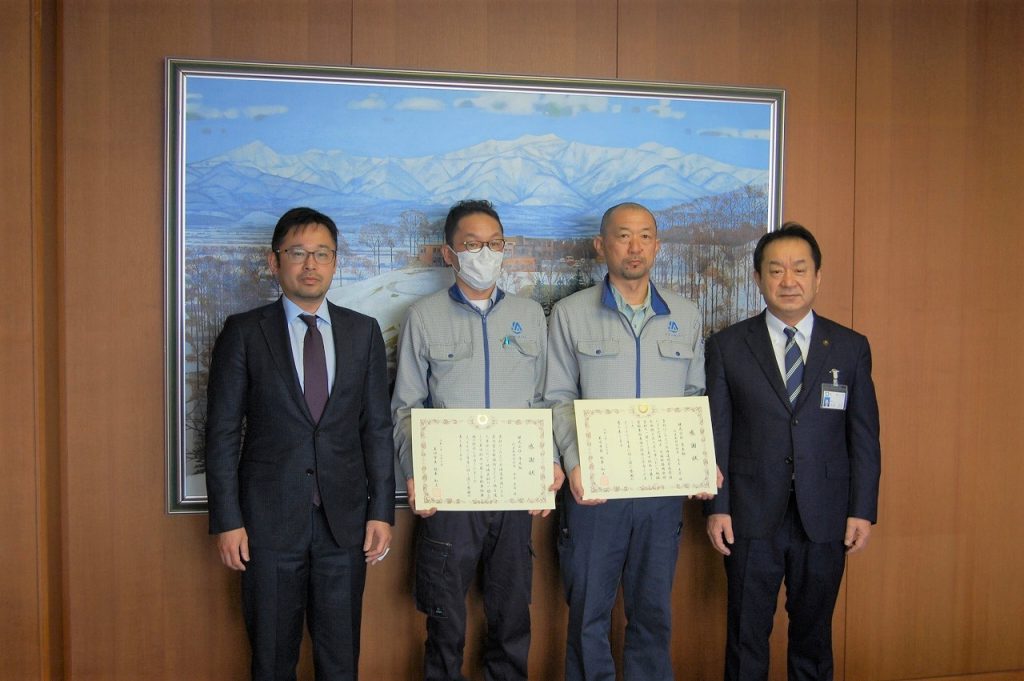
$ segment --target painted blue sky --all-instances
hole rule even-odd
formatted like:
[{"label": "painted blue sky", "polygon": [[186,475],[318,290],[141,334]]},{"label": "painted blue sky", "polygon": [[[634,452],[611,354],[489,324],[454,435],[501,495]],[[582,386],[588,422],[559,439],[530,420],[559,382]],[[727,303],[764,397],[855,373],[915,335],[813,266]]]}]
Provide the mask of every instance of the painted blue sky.
[{"label": "painted blue sky", "polygon": [[769,103],[649,97],[572,94],[544,92],[483,91],[452,87],[364,84],[190,75],[187,79],[186,164],[202,160],[256,140],[267,142],[279,153],[292,154],[312,149],[339,150],[358,156],[412,157],[438,155],[488,140],[512,140],[527,134],[553,134],[565,140],[609,147],[635,147],[651,141],[742,167],[768,169],[772,111]]}]

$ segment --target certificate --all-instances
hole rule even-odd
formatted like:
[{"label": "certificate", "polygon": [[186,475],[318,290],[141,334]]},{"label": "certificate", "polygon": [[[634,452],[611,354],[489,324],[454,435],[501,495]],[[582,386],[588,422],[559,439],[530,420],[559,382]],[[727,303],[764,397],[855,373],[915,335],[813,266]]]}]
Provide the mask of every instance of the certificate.
[{"label": "certificate", "polygon": [[717,492],[717,477],[714,444],[707,397],[649,398],[614,400],[576,400],[574,404],[584,498],[604,499],[688,495]]},{"label": "certificate", "polygon": [[455,510],[520,510],[551,509],[555,508],[555,493],[548,488],[553,482],[554,460],[550,409],[411,409],[413,462],[417,507],[422,509]]}]

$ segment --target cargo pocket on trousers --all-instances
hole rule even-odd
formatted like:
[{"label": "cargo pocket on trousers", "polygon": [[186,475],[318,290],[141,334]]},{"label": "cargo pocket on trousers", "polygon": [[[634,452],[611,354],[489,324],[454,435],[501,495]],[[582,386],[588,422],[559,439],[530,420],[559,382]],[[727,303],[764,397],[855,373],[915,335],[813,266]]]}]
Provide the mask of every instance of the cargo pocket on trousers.
[{"label": "cargo pocket on trousers", "polygon": [[452,551],[451,543],[438,541],[421,535],[417,540],[416,553],[415,582],[415,600],[417,609],[428,616],[447,619],[448,588],[447,561]]}]

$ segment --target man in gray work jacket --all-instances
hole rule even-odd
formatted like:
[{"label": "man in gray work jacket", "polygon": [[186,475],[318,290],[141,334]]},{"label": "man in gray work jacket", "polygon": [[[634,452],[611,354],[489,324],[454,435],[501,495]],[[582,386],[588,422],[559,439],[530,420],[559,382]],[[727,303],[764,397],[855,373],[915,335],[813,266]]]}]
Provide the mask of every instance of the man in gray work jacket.
[{"label": "man in gray work jacket", "polygon": [[[486,680],[527,679],[530,636],[530,599],[532,576],[531,515],[550,511],[489,511],[449,512],[417,507],[411,445],[411,409],[416,408],[525,408],[546,406],[542,398],[546,353],[546,324],[542,308],[532,300],[507,295],[496,286],[506,245],[500,220],[489,201],[463,201],[452,207],[446,219],[443,258],[456,272],[456,284],[413,304],[400,334],[396,383],[392,400],[398,461],[407,482],[410,506],[421,517],[416,544],[416,607],[428,616],[424,671],[426,680],[461,680],[466,622],[466,593],[483,563],[483,598],[488,630],[483,657]],[[556,460],[552,490],[559,489],[565,478]]]},{"label": "man in gray work jacket", "polygon": [[602,218],[600,235],[594,238],[595,250],[607,261],[608,275],[604,282],[559,301],[552,310],[545,398],[554,405],[554,431],[572,493],[564,494],[558,550],[569,611],[565,672],[566,681],[616,679],[616,671],[609,644],[611,615],[620,581],[623,588],[626,619],[624,678],[654,681],[673,679],[669,647],[671,622],[670,601],[682,523],[682,497],[604,500],[583,498],[573,403],[578,398],[628,398],[702,395],[705,385],[701,321],[697,307],[674,293],[658,291],[649,278],[659,246],[655,217],[647,208],[635,203],[623,203],[608,210]]}]

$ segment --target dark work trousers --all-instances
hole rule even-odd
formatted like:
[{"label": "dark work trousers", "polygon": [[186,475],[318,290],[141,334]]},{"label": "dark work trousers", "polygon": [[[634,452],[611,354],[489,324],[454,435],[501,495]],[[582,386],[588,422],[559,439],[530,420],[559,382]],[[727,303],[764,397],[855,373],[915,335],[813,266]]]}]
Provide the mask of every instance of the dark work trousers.
[{"label": "dark work trousers", "polygon": [[416,605],[427,617],[424,674],[426,680],[463,680],[462,669],[466,630],[466,595],[482,564],[482,591],[487,628],[483,657],[485,678],[489,681],[527,679],[530,638],[530,604],[532,579],[531,518],[527,511],[482,511],[464,512],[442,511],[419,522],[416,550]]},{"label": "dark work trousers", "polygon": [[250,559],[242,576],[243,612],[252,650],[252,680],[257,681],[294,681],[303,633],[303,620],[307,622],[312,642],[316,681],[347,681],[357,679],[362,599],[366,573],[365,557],[361,546],[339,547],[333,539],[322,509],[311,504],[311,531],[306,549],[295,551],[280,551],[250,546]]},{"label": "dark work trousers", "polygon": [[578,505],[566,487],[563,496],[558,552],[569,611],[565,673],[566,681],[615,681],[616,673],[609,638],[612,612],[621,580],[627,622],[623,663],[625,679],[629,681],[670,681],[673,677],[670,649],[671,631],[671,593],[682,526],[682,500],[678,497],[614,500],[593,506]]},{"label": "dark work trousers", "polygon": [[728,582],[727,635],[725,678],[729,681],[762,681],[768,679],[770,654],[769,641],[781,582],[786,581],[786,608],[789,618],[787,663],[789,681],[830,681],[833,677],[833,661],[831,627],[832,617],[845,565],[845,547],[842,541],[814,544],[806,535],[797,510],[795,495],[791,494],[784,521],[772,537],[758,540],[737,539],[725,561]]}]

